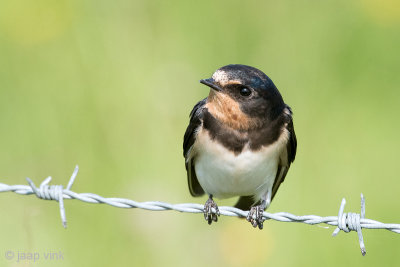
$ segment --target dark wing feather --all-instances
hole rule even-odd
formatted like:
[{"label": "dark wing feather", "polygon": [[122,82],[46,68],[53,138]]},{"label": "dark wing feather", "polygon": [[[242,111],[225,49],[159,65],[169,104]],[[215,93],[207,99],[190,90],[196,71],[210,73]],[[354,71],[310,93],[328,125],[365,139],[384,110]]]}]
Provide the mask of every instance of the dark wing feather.
[{"label": "dark wing feather", "polygon": [[276,176],[272,190],[272,196],[271,200],[273,199],[276,194],[278,190],[280,185],[284,180],[291,164],[294,160],[296,155],[297,145],[297,141],[294,129],[292,117],[292,113],[290,107],[286,106],[289,112],[289,114],[285,114],[287,117],[289,121],[287,123],[286,129],[288,130],[289,134],[289,139],[286,146],[287,156],[287,160],[284,160],[287,162],[280,162],[278,167],[277,176]]},{"label": "dark wing feather", "polygon": [[243,210],[251,210],[249,209],[253,206],[259,205],[261,203],[260,199],[259,201],[255,201],[254,198],[254,196],[241,196],[238,200],[234,207]]},{"label": "dark wing feather", "polygon": [[196,104],[190,114],[190,121],[185,133],[184,137],[183,148],[183,154],[185,158],[185,163],[187,175],[189,190],[192,196],[202,196],[204,193],[204,191],[200,185],[196,176],[195,170],[194,168],[193,159],[190,155],[191,149],[195,141],[198,128],[202,125],[202,114],[207,98],[206,98]]}]

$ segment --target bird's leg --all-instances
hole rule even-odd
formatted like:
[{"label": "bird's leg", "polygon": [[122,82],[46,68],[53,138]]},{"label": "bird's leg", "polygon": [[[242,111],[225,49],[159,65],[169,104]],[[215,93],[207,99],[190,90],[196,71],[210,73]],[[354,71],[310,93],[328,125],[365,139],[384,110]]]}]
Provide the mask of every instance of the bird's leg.
[{"label": "bird's leg", "polygon": [[258,227],[260,230],[263,229],[263,223],[265,219],[263,217],[263,211],[268,207],[269,207],[271,200],[271,192],[269,189],[266,195],[262,197],[261,202],[259,205],[251,207],[246,219],[251,223],[254,228]]},{"label": "bird's leg", "polygon": [[[210,224],[213,222],[211,221],[217,222],[218,218],[217,216],[220,216],[220,213],[218,207],[214,201],[212,195],[209,195],[209,197],[204,206],[203,213],[204,211],[204,217],[206,221]],[[213,208],[215,209],[215,213],[213,212]]]}]

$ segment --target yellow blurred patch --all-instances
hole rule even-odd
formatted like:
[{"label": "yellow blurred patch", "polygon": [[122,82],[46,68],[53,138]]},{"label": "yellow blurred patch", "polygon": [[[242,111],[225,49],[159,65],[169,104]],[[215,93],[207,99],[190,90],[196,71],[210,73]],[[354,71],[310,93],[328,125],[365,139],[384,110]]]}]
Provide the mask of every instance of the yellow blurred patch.
[{"label": "yellow blurred patch", "polygon": [[264,262],[269,256],[273,247],[273,238],[272,234],[268,229],[268,221],[264,222],[264,230],[255,229],[244,219],[234,219],[234,220],[222,228],[221,232],[218,239],[219,243],[220,254],[230,266],[251,266],[258,265]]},{"label": "yellow blurred patch", "polygon": [[62,33],[70,22],[71,12],[67,1],[59,0],[55,1],[43,0],[14,0],[12,1],[4,1],[0,6],[0,31],[4,32],[8,38],[21,44],[30,45],[42,43],[54,39]]},{"label": "yellow blurred patch", "polygon": [[400,22],[400,0],[361,0],[361,4],[369,15],[376,21],[382,24],[390,25],[391,24],[396,24]]}]

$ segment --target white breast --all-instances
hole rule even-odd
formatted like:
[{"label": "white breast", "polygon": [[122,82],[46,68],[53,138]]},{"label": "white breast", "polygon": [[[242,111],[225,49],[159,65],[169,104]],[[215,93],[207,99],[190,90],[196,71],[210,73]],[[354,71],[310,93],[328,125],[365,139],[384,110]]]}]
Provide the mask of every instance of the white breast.
[{"label": "white breast", "polygon": [[279,160],[283,148],[287,141],[287,135],[282,135],[280,139],[274,143],[257,151],[253,152],[246,146],[240,154],[236,155],[217,142],[213,141],[205,130],[201,130],[198,134],[194,146],[196,156],[194,157],[195,170],[199,183],[207,194],[211,194],[218,198],[227,198],[235,196],[255,196],[255,199],[259,199],[269,191],[271,190],[277,172]]}]

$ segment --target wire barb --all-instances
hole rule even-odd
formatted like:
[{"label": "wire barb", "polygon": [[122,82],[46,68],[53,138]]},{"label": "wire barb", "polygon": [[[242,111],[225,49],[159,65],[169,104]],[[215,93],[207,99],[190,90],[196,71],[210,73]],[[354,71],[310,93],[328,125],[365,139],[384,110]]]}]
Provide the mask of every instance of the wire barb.
[{"label": "wire barb", "polygon": [[336,236],[340,231],[341,230],[347,233],[351,231],[356,231],[358,235],[361,252],[364,257],[366,255],[366,251],[362,233],[361,219],[365,219],[365,199],[362,193],[361,195],[361,215],[357,213],[344,213],[344,209],[346,202],[346,201],[343,197],[339,211],[338,216],[338,224],[337,228],[333,232],[332,236]]},{"label": "wire barb", "polygon": [[[48,185],[52,178],[49,176],[41,183],[39,188],[37,188],[31,179],[27,177],[26,179],[35,195],[40,199],[51,200],[55,200],[59,202],[61,220],[64,228],[67,228],[67,224],[64,205],[64,196],[63,194],[64,190],[62,185]],[[77,175],[79,168],[77,164],[67,186],[67,190],[70,190],[75,179]]]},{"label": "wire barb", "polygon": [[[48,200],[54,200],[59,202],[60,212],[62,223],[65,229],[67,225],[64,204],[64,199],[76,199],[84,202],[96,204],[106,204],[114,207],[123,208],[139,208],[154,211],[173,210],[181,212],[194,213],[203,213],[204,205],[191,203],[173,204],[155,201],[143,202],[137,202],[129,199],[117,198],[107,198],[91,193],[76,193],[70,190],[76,178],[79,168],[76,166],[66,188],[61,185],[49,185],[52,177],[47,177],[37,188],[31,179],[26,178],[29,185],[9,185],[0,183],[0,192],[13,192],[22,195],[26,195],[35,194],[38,198]],[[263,212],[263,218],[266,220],[273,220],[283,222],[292,222],[303,223],[311,225],[328,224],[326,225],[337,226],[332,235],[335,236],[341,231],[348,233],[352,231],[356,231],[358,235],[362,255],[366,254],[365,246],[362,233],[362,229],[385,229],[400,234],[400,224],[387,224],[377,221],[365,218],[365,198],[361,193],[361,213],[344,213],[344,209],[347,201],[343,198],[339,210],[338,216],[333,216],[323,217],[315,215],[309,215],[299,216],[284,212],[273,213]],[[246,217],[249,211],[245,211],[232,207],[224,206],[220,206],[219,209],[221,215],[237,217]]]}]

